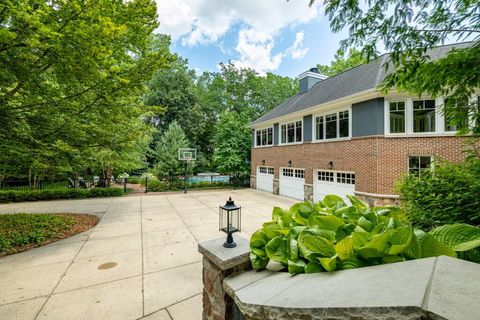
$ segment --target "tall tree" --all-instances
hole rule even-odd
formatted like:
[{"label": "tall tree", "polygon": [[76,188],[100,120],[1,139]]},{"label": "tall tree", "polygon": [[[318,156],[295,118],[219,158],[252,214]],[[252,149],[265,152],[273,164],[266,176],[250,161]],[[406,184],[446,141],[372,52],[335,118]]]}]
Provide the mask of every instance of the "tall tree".
[{"label": "tall tree", "polygon": [[[335,0],[325,2],[325,12],[329,16],[331,29],[335,32],[349,28],[349,37],[341,41],[341,48],[345,49],[352,46],[361,46],[363,55],[369,59],[377,55],[379,48],[384,47],[390,54],[389,68],[391,72],[387,77],[383,85],[385,91],[395,88],[417,94],[427,94],[433,96],[450,96],[450,104],[445,104],[445,111],[453,116],[454,123],[466,131],[470,130],[465,126],[465,113],[468,113],[473,120],[474,127],[470,129],[473,133],[480,134],[480,110],[478,101],[469,100],[476,89],[480,87],[480,31],[480,6],[478,1],[450,0],[431,1],[427,0],[407,0],[403,1],[387,0],[377,0],[360,3],[359,1]],[[430,59],[429,49],[452,40],[460,41],[469,39],[477,40],[473,45],[453,50],[441,59]],[[310,5],[316,1],[311,0]]]},{"label": "tall tree", "polygon": [[155,172],[158,177],[168,177],[172,182],[179,175],[183,174],[183,164],[178,159],[178,152],[179,148],[184,148],[189,147],[189,142],[184,132],[177,122],[173,121],[161,137],[157,144],[156,151],[156,156],[157,162],[154,168]]},{"label": "tall tree", "polygon": [[231,174],[238,180],[248,175],[250,170],[250,158],[251,136],[251,131],[247,126],[249,122],[249,118],[245,115],[231,112],[225,112],[220,119],[215,136],[214,141],[215,150],[213,158],[218,168],[221,172]]},{"label": "tall tree", "polygon": [[[61,154],[66,162],[75,161],[79,158],[75,154],[85,157],[113,145],[114,141],[104,141],[112,130],[119,130],[120,124],[141,121],[142,105],[140,98],[145,89],[144,82],[159,68],[166,66],[170,58],[169,51],[152,45],[152,33],[158,27],[155,2],[151,0],[111,1],[106,0],[92,1],[77,0],[65,1],[4,0],[0,4],[0,147],[7,161],[18,163],[18,170],[26,173],[56,170]],[[128,134],[124,136],[136,140],[138,136]],[[130,126],[123,126],[120,130],[128,131]],[[73,167],[67,163],[63,168]]]},{"label": "tall tree", "polygon": [[341,50],[337,50],[333,61],[331,61],[330,65],[322,65],[318,64],[317,68],[321,74],[325,75],[330,77],[360,65],[368,62],[366,58],[362,54],[360,51],[354,48],[350,48],[346,56],[345,51]]}]

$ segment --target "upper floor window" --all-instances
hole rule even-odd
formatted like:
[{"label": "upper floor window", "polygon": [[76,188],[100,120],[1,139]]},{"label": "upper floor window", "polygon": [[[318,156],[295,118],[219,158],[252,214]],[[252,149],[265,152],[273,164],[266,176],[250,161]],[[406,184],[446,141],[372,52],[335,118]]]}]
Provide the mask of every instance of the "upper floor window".
[{"label": "upper floor window", "polygon": [[274,128],[270,127],[269,128],[261,129],[256,130],[256,146],[264,146],[273,145],[273,129]]},{"label": "upper floor window", "polygon": [[[462,119],[463,125],[461,126],[468,127],[469,117],[469,103],[468,99],[457,101],[452,100],[454,99],[446,98],[443,106],[447,109],[444,109],[444,127],[446,132],[453,132],[458,131],[459,127],[454,120],[458,120]],[[451,112],[454,107],[455,111]]]},{"label": "upper floor window", "polygon": [[414,175],[420,177],[422,171],[430,169],[432,164],[432,157],[430,156],[409,156],[408,163],[408,171],[409,173]]},{"label": "upper floor window", "polygon": [[281,125],[281,143],[283,144],[287,143],[302,142],[302,121],[295,121],[297,122],[292,122],[284,124]]},{"label": "upper floor window", "polygon": [[396,102],[390,102],[389,105],[389,115],[390,129],[390,133],[405,133],[405,123],[406,119],[405,112],[405,102],[403,101],[400,101]]},{"label": "upper floor window", "polygon": [[350,133],[349,114],[349,110],[338,112],[319,116],[315,117],[315,136],[316,140],[343,138],[349,137]]},{"label": "upper floor window", "polygon": [[413,100],[413,132],[435,132],[435,119],[436,115],[435,108],[435,100]]}]

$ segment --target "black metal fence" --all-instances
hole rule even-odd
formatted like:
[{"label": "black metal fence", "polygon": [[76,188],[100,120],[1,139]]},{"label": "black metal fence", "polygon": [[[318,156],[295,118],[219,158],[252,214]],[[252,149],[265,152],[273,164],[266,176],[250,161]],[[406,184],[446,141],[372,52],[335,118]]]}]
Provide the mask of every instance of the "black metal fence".
[{"label": "black metal fence", "polygon": [[34,180],[34,181],[26,179],[10,179],[0,180],[0,190],[39,190],[48,189],[71,188],[78,188],[89,189],[95,187],[106,187],[110,186],[116,182],[109,179],[100,179],[102,178],[94,179],[87,179],[79,178],[75,179],[71,178],[66,178],[64,179],[58,179],[54,180],[48,179]]}]

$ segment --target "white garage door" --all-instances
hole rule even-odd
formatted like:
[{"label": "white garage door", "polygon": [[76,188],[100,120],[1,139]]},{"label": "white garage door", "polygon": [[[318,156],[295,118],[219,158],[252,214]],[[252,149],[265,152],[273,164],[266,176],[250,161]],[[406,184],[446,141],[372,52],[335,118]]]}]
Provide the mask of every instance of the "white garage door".
[{"label": "white garage door", "polygon": [[301,200],[304,200],[304,195],[305,171],[304,169],[282,168],[280,174],[280,182],[279,180],[280,188],[279,192],[281,196],[282,195],[290,197]]},{"label": "white garage door", "polygon": [[324,170],[315,170],[314,173],[314,200],[315,202],[319,201],[323,199],[325,195],[332,194],[338,195],[346,200],[348,200],[346,197],[347,194],[353,195],[355,190],[355,173],[351,172],[347,172]]},{"label": "white garage door", "polygon": [[272,167],[259,166],[261,167],[257,167],[256,184],[257,189],[266,191],[271,192],[273,192],[273,188],[274,168]]}]

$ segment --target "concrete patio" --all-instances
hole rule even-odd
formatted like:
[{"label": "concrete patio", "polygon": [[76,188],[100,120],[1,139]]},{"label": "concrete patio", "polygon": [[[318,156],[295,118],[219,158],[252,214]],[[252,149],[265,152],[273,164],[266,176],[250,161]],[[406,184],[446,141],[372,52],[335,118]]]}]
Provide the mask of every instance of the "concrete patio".
[{"label": "concrete patio", "polygon": [[20,203],[0,205],[0,213],[23,212],[35,213],[54,212],[88,213],[98,215],[101,219],[98,225],[89,231],[55,243],[18,254],[0,258],[0,319],[117,319],[143,319],[154,320],[201,319],[202,297],[201,256],[197,251],[198,242],[223,236],[218,230],[218,206],[224,203],[230,195],[242,209],[242,233],[236,236],[248,237],[266,221],[270,220],[272,208],[276,206],[287,208],[297,201],[255,190],[248,189],[231,191],[202,191],[185,194],[147,195],[113,198]]}]

